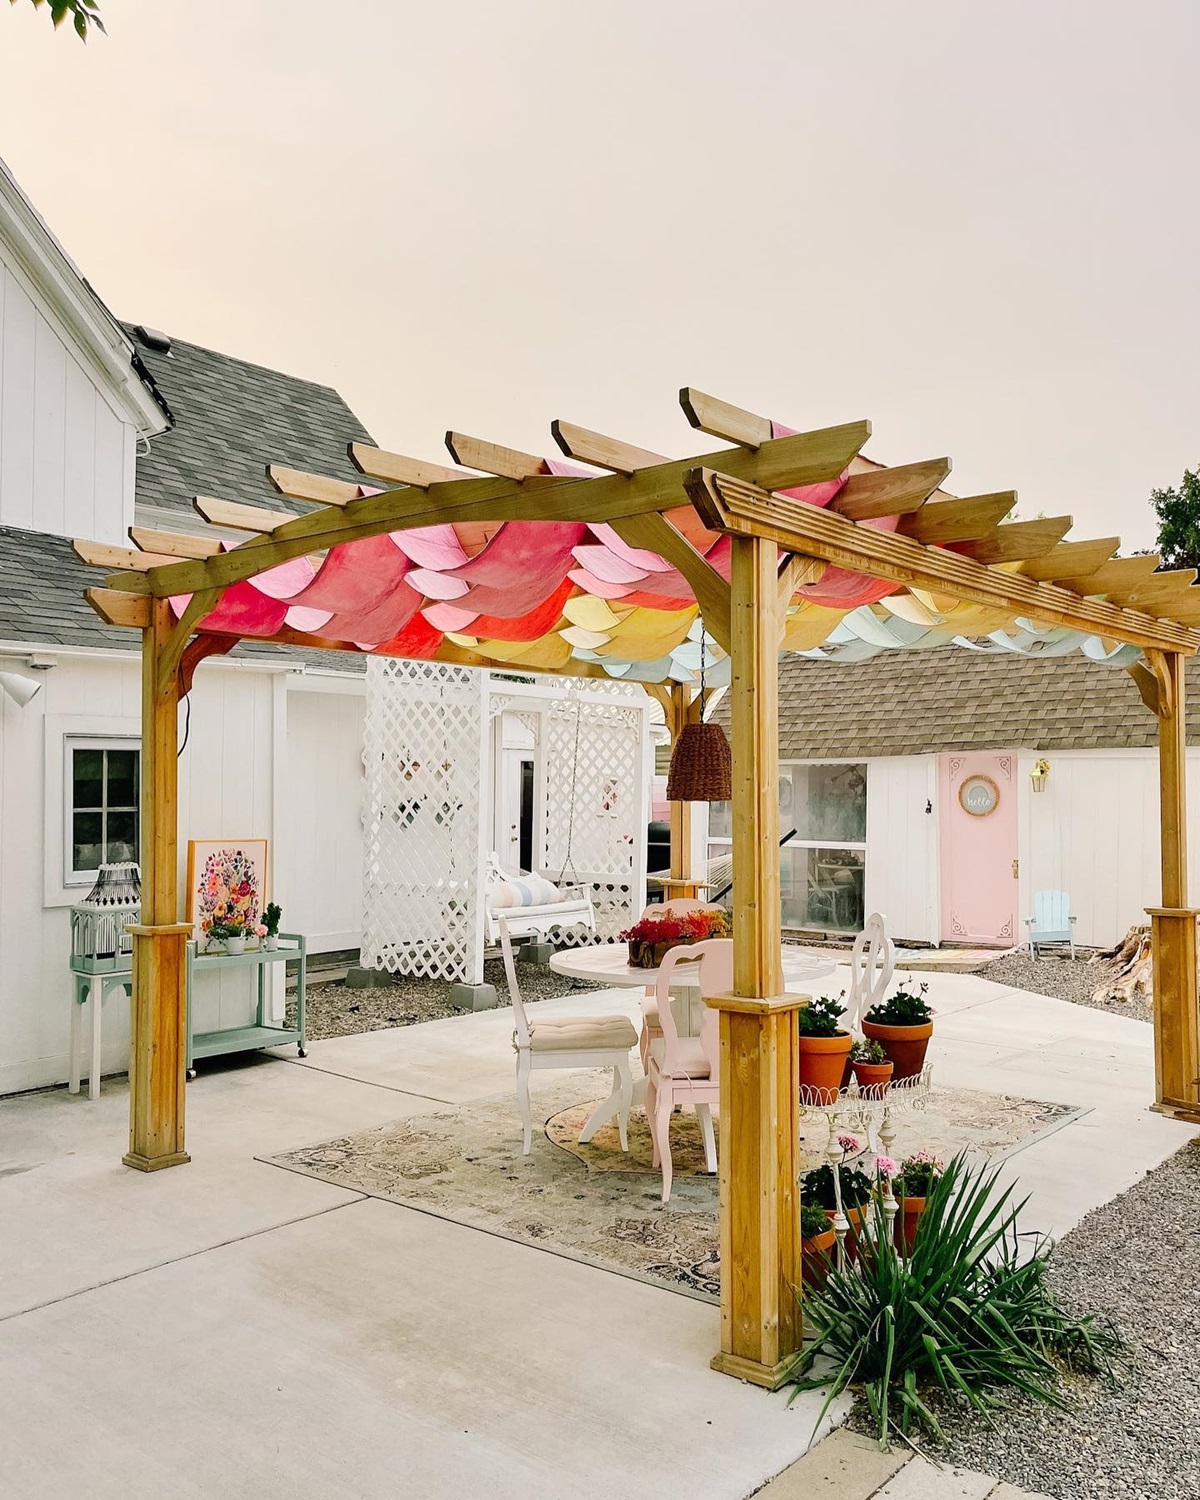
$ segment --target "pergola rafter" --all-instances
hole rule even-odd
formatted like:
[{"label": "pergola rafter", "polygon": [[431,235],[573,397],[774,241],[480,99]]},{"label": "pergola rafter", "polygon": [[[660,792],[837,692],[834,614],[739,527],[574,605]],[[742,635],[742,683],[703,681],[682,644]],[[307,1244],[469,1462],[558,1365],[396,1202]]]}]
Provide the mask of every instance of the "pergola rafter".
[{"label": "pergola rafter", "polygon": [[[143,632],[143,927],[136,930],[130,1164],[148,1170],[184,1161],[182,935],[178,917],[175,766],[178,701],[199,661],[249,635],[279,643],[400,654],[494,668],[645,680],[676,732],[701,711],[690,682],[709,633],[729,674],[733,726],[734,994],[713,999],[721,1014],[721,1145],[722,1369],[765,1385],[779,1384],[799,1343],[798,1286],[796,1011],[805,998],[781,994],[775,662],[781,641],[810,643],[852,610],[868,608],[932,622],[929,644],[960,634],[964,617],[986,634],[1003,621],[1025,639],[1050,629],[1141,651],[1120,656],[1160,723],[1164,906],[1154,909],[1158,1105],[1199,1121],[1196,916],[1187,906],[1183,760],[1184,658],[1200,649],[1200,602],[1188,573],[1156,574],[1158,558],[1114,558],[1117,538],[1068,541],[1069,517],[1007,522],[1013,491],[958,498],[942,488],[951,468],[944,457],[889,468],[861,456],[871,425],[864,420],[801,434],[689,387],[679,395],[690,425],[735,446],[677,460],[561,420],[551,426],[557,448],[597,473],[452,431],[446,441],[457,468],[353,443],[348,450],[364,484],[271,466],[267,473],[280,494],[317,507],[299,515],[207,496],[195,502],[212,535],[131,528],[132,549],[75,544],[84,561],[113,571],[87,598],[106,621]],[[544,550],[531,535],[503,554],[505,527],[547,522]],[[672,874],[681,875],[687,809],[672,810]],[[511,600],[497,583],[497,555],[510,557]]]}]

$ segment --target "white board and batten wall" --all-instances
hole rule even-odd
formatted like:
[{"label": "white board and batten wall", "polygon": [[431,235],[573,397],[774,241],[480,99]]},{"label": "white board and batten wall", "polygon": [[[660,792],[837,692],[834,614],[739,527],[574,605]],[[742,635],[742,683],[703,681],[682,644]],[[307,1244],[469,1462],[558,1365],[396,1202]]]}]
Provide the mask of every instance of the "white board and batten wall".
[{"label": "white board and batten wall", "polygon": [[[180,890],[184,890],[188,838],[266,837],[269,844],[268,893],[284,907],[284,928],[304,931],[314,952],[357,946],[361,907],[361,681],[353,678],[213,661],[198,670],[179,773]],[[57,664],[43,675],[43,690],[23,709],[0,694],[0,1094],[59,1083],[67,1079],[71,991],[69,969],[69,907],[91,888],[64,881],[66,745],[71,736],[136,741],[140,734],[140,664],[131,654],[56,650]],[[209,975],[196,1001],[198,1030],[238,1024],[250,1014],[250,981],[244,974]],[[128,1007],[115,995],[105,1005],[103,1070],[120,1072],[127,1064]],[[282,987],[276,985],[275,1011],[282,1005]]]},{"label": "white board and batten wall", "polygon": [[0,525],[127,545],[126,529],[133,522],[137,429],[103,378],[86,363],[79,347],[0,235]]}]

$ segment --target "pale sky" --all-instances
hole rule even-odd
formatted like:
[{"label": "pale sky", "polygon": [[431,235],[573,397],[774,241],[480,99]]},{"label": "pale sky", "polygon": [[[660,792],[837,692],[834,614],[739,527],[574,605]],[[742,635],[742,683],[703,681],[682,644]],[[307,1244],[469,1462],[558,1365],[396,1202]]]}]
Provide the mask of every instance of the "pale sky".
[{"label": "pale sky", "polygon": [[1193,0],[1011,0],[1006,3],[656,0],[102,0],[110,34],[83,46],[25,1],[0,7],[0,155],[114,312],[225,352],[337,386],[381,445],[440,460],[448,426],[523,449],[554,452],[548,422],[559,416],[672,455],[704,451],[677,408],[677,388],[689,383],[799,428],[870,417],[872,456],[892,464],[949,454],[955,493],[1017,488],[1022,515],[1073,513],[1078,535],[1120,532],[1130,548],[1153,538],[1146,496],[1200,461],[1200,209],[1198,197],[1200,6]]}]

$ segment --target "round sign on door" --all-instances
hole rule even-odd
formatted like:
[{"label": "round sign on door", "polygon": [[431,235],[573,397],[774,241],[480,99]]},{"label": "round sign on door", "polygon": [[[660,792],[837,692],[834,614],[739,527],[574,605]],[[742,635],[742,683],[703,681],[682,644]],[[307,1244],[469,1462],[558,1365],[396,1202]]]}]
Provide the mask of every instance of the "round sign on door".
[{"label": "round sign on door", "polygon": [[986,775],[975,774],[964,779],[959,789],[958,799],[964,811],[975,817],[984,817],[996,810],[999,802],[999,790],[996,782]]}]

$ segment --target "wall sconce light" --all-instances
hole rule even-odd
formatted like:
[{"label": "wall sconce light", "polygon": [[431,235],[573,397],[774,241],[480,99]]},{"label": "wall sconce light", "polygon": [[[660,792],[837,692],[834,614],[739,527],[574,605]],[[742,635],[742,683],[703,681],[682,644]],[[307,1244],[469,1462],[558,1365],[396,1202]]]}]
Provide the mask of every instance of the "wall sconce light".
[{"label": "wall sconce light", "polygon": [[11,671],[0,671],[0,689],[20,707],[24,708],[42,688],[42,681]]},{"label": "wall sconce light", "polygon": [[1035,763],[1031,773],[1031,781],[1034,792],[1043,792],[1051,769],[1049,761],[1044,758],[1039,758]]}]

